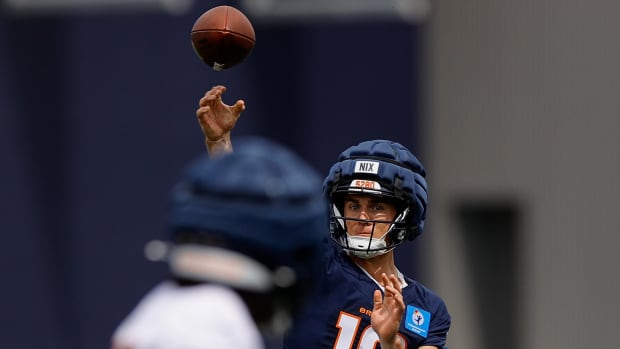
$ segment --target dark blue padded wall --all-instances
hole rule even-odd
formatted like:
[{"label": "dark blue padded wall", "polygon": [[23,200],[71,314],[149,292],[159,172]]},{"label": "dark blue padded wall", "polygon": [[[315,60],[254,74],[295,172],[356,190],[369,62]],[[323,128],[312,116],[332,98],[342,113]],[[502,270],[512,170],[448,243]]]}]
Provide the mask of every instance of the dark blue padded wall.
[{"label": "dark blue padded wall", "polygon": [[[244,64],[228,71],[214,72],[201,63],[190,49],[189,33],[192,23],[206,8],[196,4],[190,13],[174,16],[155,13],[70,16],[12,16],[0,13],[0,123],[1,155],[0,199],[4,248],[0,258],[4,282],[0,292],[0,305],[3,312],[0,335],[6,348],[106,348],[112,330],[147,290],[165,275],[165,266],[145,262],[141,252],[146,240],[163,237],[168,190],[185,162],[204,151],[203,140],[194,115],[198,99],[211,86],[222,83],[230,88],[224,99],[230,103],[242,97],[248,106],[234,133],[234,137],[251,134],[271,137],[296,149],[324,174],[343,148],[367,138],[391,138],[417,150],[416,127],[418,104],[418,27],[396,22],[255,24],[258,45]],[[412,256],[399,256],[403,271],[415,272]]]}]

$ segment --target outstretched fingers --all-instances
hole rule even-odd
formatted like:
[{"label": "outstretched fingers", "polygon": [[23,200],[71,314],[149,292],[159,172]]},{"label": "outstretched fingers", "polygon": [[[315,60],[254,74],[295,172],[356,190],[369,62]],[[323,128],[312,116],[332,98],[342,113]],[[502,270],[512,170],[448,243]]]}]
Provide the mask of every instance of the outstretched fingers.
[{"label": "outstretched fingers", "polygon": [[226,87],[219,85],[212,87],[205,95],[201,100],[202,104],[204,99],[204,103],[206,103],[220,100],[223,93],[226,92]]},{"label": "outstretched fingers", "polygon": [[402,348],[400,340],[397,336],[405,307],[402,294],[400,280],[394,275],[387,276],[385,273],[381,275],[380,282],[384,289],[383,295],[380,290],[375,290],[373,297],[373,309],[371,317],[371,325],[379,337],[382,348]]},{"label": "outstretched fingers", "polygon": [[402,295],[402,286],[400,281],[393,273],[389,276],[382,274],[382,284],[385,290],[384,302],[390,307],[390,311],[394,311],[401,314],[404,309],[404,301]]},{"label": "outstretched fingers", "polygon": [[219,85],[211,88],[199,101],[199,106],[196,111],[196,115],[201,128],[207,140],[212,142],[226,140],[241,114],[245,109],[245,101],[239,100],[232,106],[224,103],[222,99],[222,95],[227,89],[223,86]]},{"label": "outstretched fingers", "polygon": [[245,102],[242,100],[238,100],[233,107],[233,113],[237,115],[241,114],[245,109]]}]

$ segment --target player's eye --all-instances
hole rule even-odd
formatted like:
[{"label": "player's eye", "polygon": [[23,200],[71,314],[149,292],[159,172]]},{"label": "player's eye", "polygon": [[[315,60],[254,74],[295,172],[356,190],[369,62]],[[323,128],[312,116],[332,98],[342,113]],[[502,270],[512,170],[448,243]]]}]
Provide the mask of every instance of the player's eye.
[{"label": "player's eye", "polygon": [[358,210],[360,206],[357,204],[353,203],[349,203],[348,208],[351,210]]}]

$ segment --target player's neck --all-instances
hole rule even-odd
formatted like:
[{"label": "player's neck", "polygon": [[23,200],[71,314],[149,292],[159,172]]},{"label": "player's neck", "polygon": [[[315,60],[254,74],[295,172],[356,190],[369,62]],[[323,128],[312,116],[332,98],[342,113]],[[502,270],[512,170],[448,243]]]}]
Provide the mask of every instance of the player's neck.
[{"label": "player's neck", "polygon": [[398,272],[394,262],[394,256],[392,251],[385,254],[366,259],[354,256],[353,254],[349,256],[355,263],[363,269],[369,274],[376,280],[381,280],[381,275],[382,273],[398,275]]}]

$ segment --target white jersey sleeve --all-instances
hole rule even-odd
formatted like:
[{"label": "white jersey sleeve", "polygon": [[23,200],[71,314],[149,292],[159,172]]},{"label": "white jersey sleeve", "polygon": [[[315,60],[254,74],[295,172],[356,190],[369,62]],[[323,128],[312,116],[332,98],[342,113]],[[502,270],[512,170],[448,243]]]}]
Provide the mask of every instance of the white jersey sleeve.
[{"label": "white jersey sleeve", "polygon": [[192,349],[232,348],[241,349],[264,349],[263,340],[245,304],[238,294],[232,290],[221,286],[210,284],[182,287],[168,281],[158,285],[146,295],[129,315],[119,326],[112,336],[112,349],[171,349],[175,348]]}]

